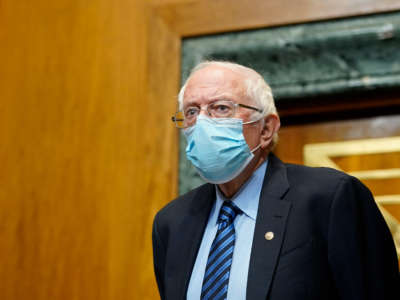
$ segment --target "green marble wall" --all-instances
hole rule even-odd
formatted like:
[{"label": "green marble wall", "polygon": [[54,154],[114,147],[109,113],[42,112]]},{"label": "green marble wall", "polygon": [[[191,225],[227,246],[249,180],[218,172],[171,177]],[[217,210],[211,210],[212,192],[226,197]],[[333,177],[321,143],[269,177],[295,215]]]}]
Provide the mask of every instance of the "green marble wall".
[{"label": "green marble wall", "polygon": [[[325,22],[320,22],[224,34],[184,39],[182,53],[182,82],[186,79],[191,68],[205,59],[214,59],[234,61],[253,68],[263,75],[266,81],[271,85],[276,102],[299,100],[305,98],[337,94],[366,93],[372,90],[386,90],[400,87],[400,12],[384,14]],[[180,140],[179,187],[179,192],[183,193],[203,183],[201,179],[186,159],[184,151],[185,141],[183,135]]]}]

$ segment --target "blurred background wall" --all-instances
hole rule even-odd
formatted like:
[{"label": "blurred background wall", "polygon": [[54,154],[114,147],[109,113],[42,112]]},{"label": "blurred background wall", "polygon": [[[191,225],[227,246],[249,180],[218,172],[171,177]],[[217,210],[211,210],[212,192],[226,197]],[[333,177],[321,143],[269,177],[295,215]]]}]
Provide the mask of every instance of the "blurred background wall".
[{"label": "blurred background wall", "polygon": [[[166,75],[177,78],[176,69],[163,70],[164,58],[157,59],[157,53],[149,60],[149,48],[152,44],[150,30],[157,31],[157,20],[148,25],[151,20],[150,9],[145,1],[119,0],[67,0],[9,1],[0,1],[0,289],[0,300],[41,299],[155,299],[156,292],[153,274],[151,247],[151,223],[156,210],[176,194],[176,145],[174,140],[175,130],[166,117],[175,109],[175,103],[165,86],[165,78],[153,77],[152,68],[159,68]],[[162,41],[157,42],[157,51],[164,51]],[[172,55],[176,44],[171,44],[169,50]]]},{"label": "blurred background wall", "polygon": [[5,300],[84,299],[157,299],[157,292],[153,276],[151,246],[151,225],[155,212],[177,195],[178,135],[169,118],[174,112],[180,74],[180,46],[182,37],[289,24],[395,10],[400,8],[396,0],[374,1],[370,0],[346,1],[314,1],[310,0],[288,1],[248,1],[120,0],[57,0],[17,1],[1,0],[0,5],[0,298]]}]

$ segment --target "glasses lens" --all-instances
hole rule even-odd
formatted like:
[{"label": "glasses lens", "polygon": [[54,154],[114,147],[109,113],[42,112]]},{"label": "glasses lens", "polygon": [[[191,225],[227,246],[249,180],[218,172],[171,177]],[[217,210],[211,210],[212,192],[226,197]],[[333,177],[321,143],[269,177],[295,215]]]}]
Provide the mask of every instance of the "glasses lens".
[{"label": "glasses lens", "polygon": [[208,107],[208,111],[211,116],[215,118],[229,118],[234,116],[235,112],[235,105],[233,102],[226,100],[221,100],[211,103]]}]

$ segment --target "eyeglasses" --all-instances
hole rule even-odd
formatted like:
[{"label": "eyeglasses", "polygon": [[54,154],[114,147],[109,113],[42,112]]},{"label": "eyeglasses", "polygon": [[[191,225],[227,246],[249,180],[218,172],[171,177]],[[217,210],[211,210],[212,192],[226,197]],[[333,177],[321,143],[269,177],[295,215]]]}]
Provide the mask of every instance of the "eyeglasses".
[{"label": "eyeglasses", "polygon": [[[213,102],[206,105],[205,108],[209,116],[213,118],[230,118],[235,116],[237,111],[238,107],[241,107],[257,111],[257,112],[262,113],[261,109],[243,104],[235,103],[229,100],[218,100]],[[172,117],[172,121],[175,122],[176,127],[181,128],[186,128],[194,125],[196,122],[198,116],[203,109],[198,106],[190,106],[181,111],[176,112],[174,116]]]}]

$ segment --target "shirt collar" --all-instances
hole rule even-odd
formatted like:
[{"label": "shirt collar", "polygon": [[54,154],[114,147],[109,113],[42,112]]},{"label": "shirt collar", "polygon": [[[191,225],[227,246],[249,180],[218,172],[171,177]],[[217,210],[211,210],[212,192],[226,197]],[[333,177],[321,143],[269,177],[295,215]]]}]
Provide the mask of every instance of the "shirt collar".
[{"label": "shirt collar", "polygon": [[216,187],[216,202],[213,219],[217,222],[220,209],[224,201],[233,201],[236,206],[241,209],[243,213],[255,221],[257,214],[259,199],[266,170],[268,163],[267,159],[250,177],[246,182],[239,190],[231,199],[227,199],[220,191],[218,187]]}]

